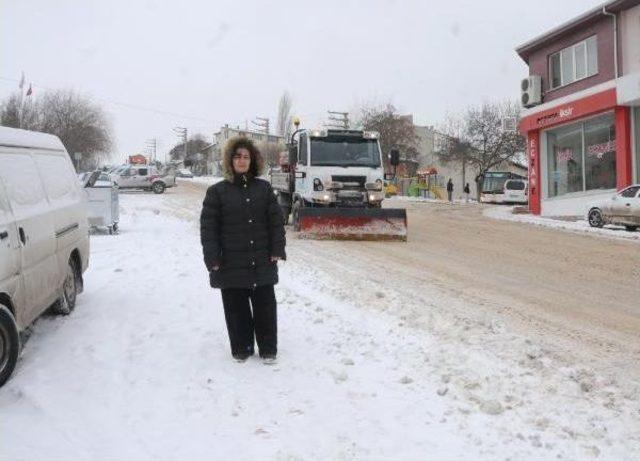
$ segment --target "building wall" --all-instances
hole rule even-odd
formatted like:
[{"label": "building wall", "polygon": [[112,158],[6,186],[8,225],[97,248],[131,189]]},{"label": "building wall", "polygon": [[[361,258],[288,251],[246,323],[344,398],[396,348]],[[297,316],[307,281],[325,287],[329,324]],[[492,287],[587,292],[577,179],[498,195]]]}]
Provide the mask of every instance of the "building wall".
[{"label": "building wall", "polygon": [[[529,58],[529,67],[530,75],[538,75],[542,76],[543,102],[548,102],[591,87],[615,78],[614,61],[614,39],[612,18],[602,17],[578,31],[567,35],[535,51]],[[567,47],[586,39],[594,34],[597,35],[598,49],[598,74],[553,90],[550,89],[549,68],[549,56]]]},{"label": "building wall", "polygon": [[622,54],[622,75],[640,72],[640,5],[639,5],[622,12],[620,16],[619,26],[620,32],[619,52]]}]

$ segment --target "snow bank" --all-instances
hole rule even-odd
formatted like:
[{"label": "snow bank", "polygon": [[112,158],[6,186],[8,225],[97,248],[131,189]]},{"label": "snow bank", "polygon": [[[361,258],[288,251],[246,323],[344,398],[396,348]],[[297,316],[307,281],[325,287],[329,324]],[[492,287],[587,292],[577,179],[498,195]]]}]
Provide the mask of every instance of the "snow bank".
[{"label": "snow bank", "polygon": [[584,220],[574,221],[567,221],[549,218],[528,214],[513,214],[513,207],[507,206],[494,206],[483,211],[484,215],[494,219],[505,220],[524,223],[547,227],[575,233],[584,233],[596,236],[614,239],[618,239],[640,243],[640,232],[629,232],[624,227],[618,226],[607,226],[603,228],[594,228],[589,225],[588,221]]},{"label": "snow bank", "polygon": [[223,180],[225,178],[214,176],[198,176],[200,177],[186,178],[177,178],[177,181],[191,182],[205,185],[209,186],[214,184]]}]

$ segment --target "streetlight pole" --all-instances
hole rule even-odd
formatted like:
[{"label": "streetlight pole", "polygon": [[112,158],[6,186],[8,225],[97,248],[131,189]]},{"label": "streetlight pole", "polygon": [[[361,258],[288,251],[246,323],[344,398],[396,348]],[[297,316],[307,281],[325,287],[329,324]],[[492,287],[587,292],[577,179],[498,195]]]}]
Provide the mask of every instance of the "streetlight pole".
[{"label": "streetlight pole", "polygon": [[173,128],[173,130],[184,143],[184,159],[186,160],[188,152],[187,151],[187,135],[188,131],[187,128],[183,127],[177,127]]}]

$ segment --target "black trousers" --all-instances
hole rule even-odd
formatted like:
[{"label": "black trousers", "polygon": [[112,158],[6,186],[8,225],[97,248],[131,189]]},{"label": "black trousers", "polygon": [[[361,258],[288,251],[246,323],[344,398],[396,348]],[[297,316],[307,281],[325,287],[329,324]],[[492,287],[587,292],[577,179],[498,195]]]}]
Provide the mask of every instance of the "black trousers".
[{"label": "black trousers", "polygon": [[226,322],[232,354],[254,354],[254,335],[261,355],[275,355],[277,351],[277,305],[273,285],[258,286],[254,289],[242,289],[230,288],[221,290]]}]

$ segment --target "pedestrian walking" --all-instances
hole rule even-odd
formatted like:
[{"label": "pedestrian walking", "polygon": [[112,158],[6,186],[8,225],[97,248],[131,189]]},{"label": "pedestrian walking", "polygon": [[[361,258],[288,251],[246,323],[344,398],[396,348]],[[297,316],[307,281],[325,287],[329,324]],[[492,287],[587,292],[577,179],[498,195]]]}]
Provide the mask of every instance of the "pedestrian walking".
[{"label": "pedestrian walking", "polygon": [[209,274],[211,287],[220,289],[232,355],[238,361],[244,361],[254,354],[254,343],[258,346],[260,356],[267,362],[275,361],[277,353],[277,308],[274,287],[278,282],[278,261],[286,259],[284,220],[270,183],[258,177],[262,174],[263,162],[260,152],[251,140],[241,137],[230,139],[225,147],[223,161],[224,180],[208,188],[203,204],[200,222],[204,262]]},{"label": "pedestrian walking", "polygon": [[465,198],[465,202],[467,203],[469,202],[470,188],[469,183],[466,183],[464,187]]},{"label": "pedestrian walking", "polygon": [[448,198],[449,203],[450,202],[452,202],[454,186],[451,178],[449,178],[449,179],[446,186]]}]

